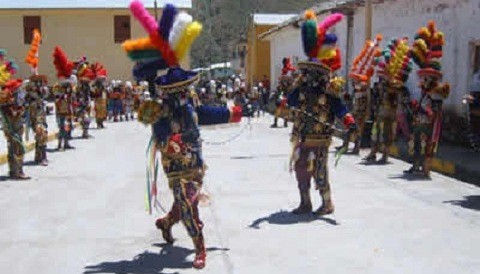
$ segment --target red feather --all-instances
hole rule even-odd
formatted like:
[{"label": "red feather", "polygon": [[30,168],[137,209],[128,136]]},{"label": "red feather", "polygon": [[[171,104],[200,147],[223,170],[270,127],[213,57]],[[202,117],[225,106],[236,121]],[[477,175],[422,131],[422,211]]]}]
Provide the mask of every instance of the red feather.
[{"label": "red feather", "polygon": [[60,78],[68,78],[72,75],[72,71],[74,66],[73,62],[69,61],[66,55],[61,48],[57,46],[54,51],[53,55],[54,61],[54,65],[57,71],[57,76]]}]

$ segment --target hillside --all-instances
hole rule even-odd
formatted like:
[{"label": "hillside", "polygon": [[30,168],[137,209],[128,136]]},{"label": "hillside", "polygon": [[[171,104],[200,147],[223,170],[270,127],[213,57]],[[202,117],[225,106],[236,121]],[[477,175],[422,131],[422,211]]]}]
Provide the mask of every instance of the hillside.
[{"label": "hillside", "polygon": [[192,50],[192,64],[194,67],[205,66],[212,63],[223,62],[229,59],[232,53],[232,49],[237,42],[245,38],[249,15],[253,13],[298,13],[320,1],[316,0],[196,0],[192,2],[194,6],[192,11],[194,18],[202,22],[204,26],[204,30],[201,36],[195,44]]}]

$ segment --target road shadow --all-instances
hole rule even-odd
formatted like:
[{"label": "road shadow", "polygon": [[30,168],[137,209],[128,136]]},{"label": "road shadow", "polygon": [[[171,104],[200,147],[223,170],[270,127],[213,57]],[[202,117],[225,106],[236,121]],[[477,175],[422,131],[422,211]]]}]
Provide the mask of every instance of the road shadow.
[{"label": "road shadow", "polygon": [[362,160],[362,161],[358,163],[358,164],[366,166],[381,166],[392,165],[393,163],[389,161],[385,162],[385,163],[377,161],[368,161]]},{"label": "road shadow", "polygon": [[400,175],[395,175],[387,177],[390,179],[400,179],[408,181],[421,181],[425,182],[433,180],[430,178],[428,178],[422,175],[416,174],[404,173]]},{"label": "road shadow", "polygon": [[0,182],[10,181],[12,179],[8,176],[0,176]]},{"label": "road shadow", "polygon": [[281,210],[281,211],[273,213],[268,216],[257,219],[252,222],[248,227],[255,229],[260,229],[260,225],[265,222],[270,224],[279,225],[289,225],[301,223],[308,223],[316,221],[322,221],[328,224],[336,226],[340,224],[335,220],[327,217],[320,217],[313,214],[296,215],[292,213],[287,211]]},{"label": "road shadow", "polygon": [[24,161],[23,166],[42,166],[40,165],[34,161],[32,160],[30,161],[25,162]]},{"label": "road shadow", "polygon": [[454,205],[473,210],[480,210],[480,195],[471,195],[469,196],[465,196],[463,200],[451,201],[446,201],[443,203],[446,203]]},{"label": "road shadow", "polygon": [[[192,262],[186,260],[188,256],[194,253],[194,250],[167,244],[154,244],[153,246],[161,248],[160,252],[156,253],[147,251],[137,255],[132,260],[124,260],[113,262],[104,262],[94,265],[86,266],[83,274],[106,273],[118,273],[141,274],[162,274],[165,269],[173,270],[180,269],[192,269]],[[227,248],[221,248],[214,247],[210,248],[207,248],[207,253],[218,251],[226,252],[230,250]],[[180,272],[172,272],[176,274]]]}]

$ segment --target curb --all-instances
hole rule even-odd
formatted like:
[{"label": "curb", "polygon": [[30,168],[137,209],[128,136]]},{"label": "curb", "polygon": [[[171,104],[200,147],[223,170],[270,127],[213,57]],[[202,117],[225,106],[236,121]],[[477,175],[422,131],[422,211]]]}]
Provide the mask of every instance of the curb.
[{"label": "curb", "polygon": [[[448,161],[440,158],[434,157],[432,163],[432,170],[443,174],[451,176],[458,175],[460,167],[459,167],[453,162]],[[408,162],[409,162],[410,156],[402,153],[400,148],[396,144],[392,144],[390,148],[390,155],[395,158]],[[341,130],[335,129],[333,135],[339,138],[343,138],[343,133]]]},{"label": "curb", "polygon": [[[432,161],[432,170],[443,174],[450,175],[456,175],[457,173],[457,169],[455,163],[435,157],[434,157]],[[404,155],[400,152],[400,148],[396,145],[392,145],[390,148],[390,155],[394,157],[399,159],[408,161],[409,158],[408,155]]]}]

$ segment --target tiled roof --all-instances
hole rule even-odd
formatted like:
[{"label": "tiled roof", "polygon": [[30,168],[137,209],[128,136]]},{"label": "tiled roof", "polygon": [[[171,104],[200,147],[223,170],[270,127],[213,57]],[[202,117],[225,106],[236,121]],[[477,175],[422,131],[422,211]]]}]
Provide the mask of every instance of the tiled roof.
[{"label": "tiled roof", "polygon": [[[0,5],[0,9],[70,9],[93,8],[128,8],[130,0],[8,0],[4,0]],[[192,8],[192,0],[157,0],[157,4],[159,8],[163,7],[165,4],[170,3],[174,4],[178,7],[183,8]],[[144,0],[145,7],[152,8],[154,7],[154,0]]]}]

